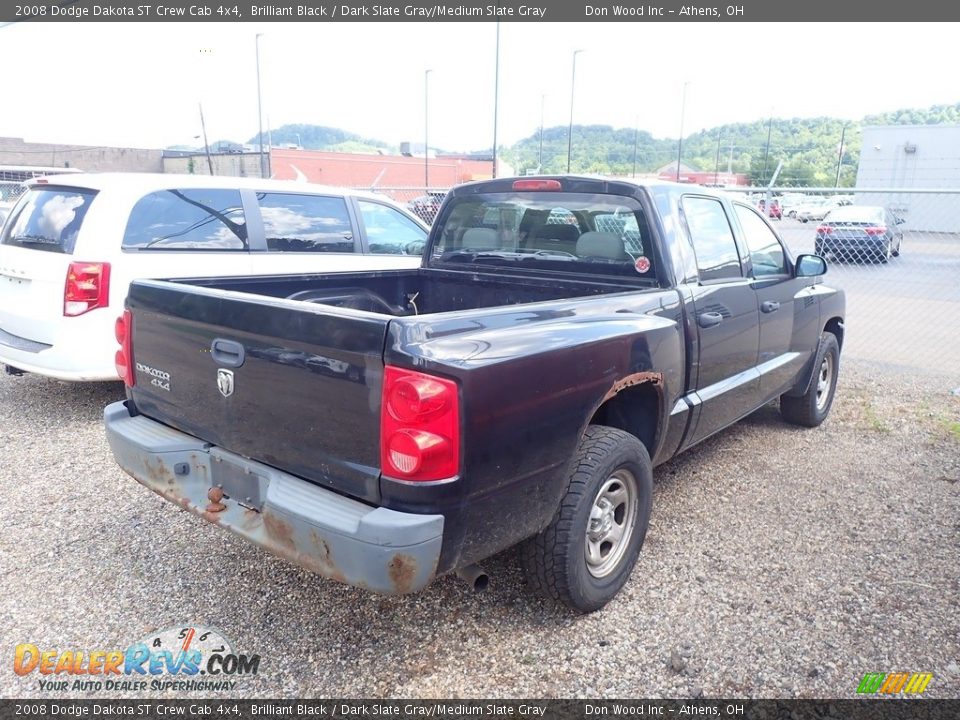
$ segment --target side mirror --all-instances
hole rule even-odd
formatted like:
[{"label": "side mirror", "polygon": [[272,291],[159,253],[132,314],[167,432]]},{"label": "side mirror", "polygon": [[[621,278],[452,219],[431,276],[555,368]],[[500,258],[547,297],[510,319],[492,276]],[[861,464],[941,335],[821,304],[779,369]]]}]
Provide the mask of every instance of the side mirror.
[{"label": "side mirror", "polygon": [[823,275],[827,272],[827,265],[825,260],[821,256],[810,254],[800,254],[796,260],[795,269],[795,277],[815,277]]},{"label": "side mirror", "polygon": [[895,221],[897,225],[903,224],[906,222],[904,218],[900,217],[897,217]]}]

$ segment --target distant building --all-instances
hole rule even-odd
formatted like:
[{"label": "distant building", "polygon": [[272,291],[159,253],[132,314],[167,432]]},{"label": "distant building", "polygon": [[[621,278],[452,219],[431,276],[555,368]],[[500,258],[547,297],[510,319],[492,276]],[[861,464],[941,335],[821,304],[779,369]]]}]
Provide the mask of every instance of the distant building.
[{"label": "distant building", "polygon": [[660,168],[656,172],[657,177],[662,180],[673,181],[684,183],[723,187],[736,186],[749,186],[749,177],[745,174],[719,171],[715,172],[703,171],[694,168],[683,163],[679,164],[679,179],[677,169],[679,163],[673,162]]},{"label": "distant building", "polygon": [[[960,125],[898,125],[894,126],[872,126],[863,128],[862,143],[856,183],[856,204],[887,206],[897,215],[906,219],[905,229],[919,231],[960,233],[960,214],[956,210],[960,194],[928,194],[901,192],[895,190],[946,188],[960,192]],[[874,188],[893,191],[877,193],[863,191]]]},{"label": "distant building", "polygon": [[162,172],[162,150],[154,149],[79,145],[56,143],[42,143],[26,142],[23,138],[0,137],[0,165],[32,165],[80,169],[87,172]]}]

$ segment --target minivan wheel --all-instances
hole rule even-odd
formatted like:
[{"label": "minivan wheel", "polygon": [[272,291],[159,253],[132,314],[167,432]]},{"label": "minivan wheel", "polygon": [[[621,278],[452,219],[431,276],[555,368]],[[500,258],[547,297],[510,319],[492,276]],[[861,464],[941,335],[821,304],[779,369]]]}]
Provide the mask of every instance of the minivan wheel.
[{"label": "minivan wheel", "polygon": [[625,584],[636,562],[648,528],[653,485],[651,462],[645,446],[634,436],[619,429],[597,425],[587,428],[572,464],[566,492],[551,523],[542,532],[526,541],[521,548],[521,559],[528,584],[541,595],[557,600],[582,613],[598,610],[608,603]]}]

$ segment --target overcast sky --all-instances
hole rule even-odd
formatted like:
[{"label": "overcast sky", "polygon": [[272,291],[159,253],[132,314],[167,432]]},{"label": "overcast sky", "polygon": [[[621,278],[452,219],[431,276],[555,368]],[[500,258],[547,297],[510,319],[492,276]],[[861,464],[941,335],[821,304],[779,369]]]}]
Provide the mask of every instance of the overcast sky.
[{"label": "overcast sky", "polygon": [[[0,28],[0,67],[4,67],[0,112],[0,136],[24,137],[27,141],[146,147],[201,143],[198,103],[202,102],[209,139],[247,140],[257,132],[256,34],[261,31],[261,81],[265,128],[292,123],[327,125],[390,142],[422,141],[424,130],[424,74],[429,67],[429,133],[431,146],[453,151],[487,148],[492,144],[496,23],[444,23],[81,23],[17,23]],[[543,94],[546,126],[568,125],[573,51],[578,48],[574,123],[644,128],[660,138],[678,136],[684,84],[688,85],[684,134],[728,122],[827,115],[856,120],[870,113],[960,101],[955,81],[957,25],[923,24],[593,23],[528,23],[501,24],[499,142],[506,145],[538,131]]]}]

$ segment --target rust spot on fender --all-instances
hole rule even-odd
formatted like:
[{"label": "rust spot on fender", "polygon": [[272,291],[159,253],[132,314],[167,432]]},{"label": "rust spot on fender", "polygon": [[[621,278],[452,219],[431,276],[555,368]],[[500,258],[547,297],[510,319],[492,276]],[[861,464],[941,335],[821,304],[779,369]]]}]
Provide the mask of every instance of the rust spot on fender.
[{"label": "rust spot on fender", "polygon": [[631,374],[615,382],[611,388],[604,396],[603,403],[615,396],[624,389],[634,386],[646,383],[651,383],[654,385],[659,385],[663,382],[663,377],[661,373],[649,372],[640,372]]},{"label": "rust spot on fender", "polygon": [[417,573],[417,561],[412,557],[402,553],[394,556],[388,564],[388,570],[391,581],[394,587],[398,593],[402,594],[410,592]]}]

